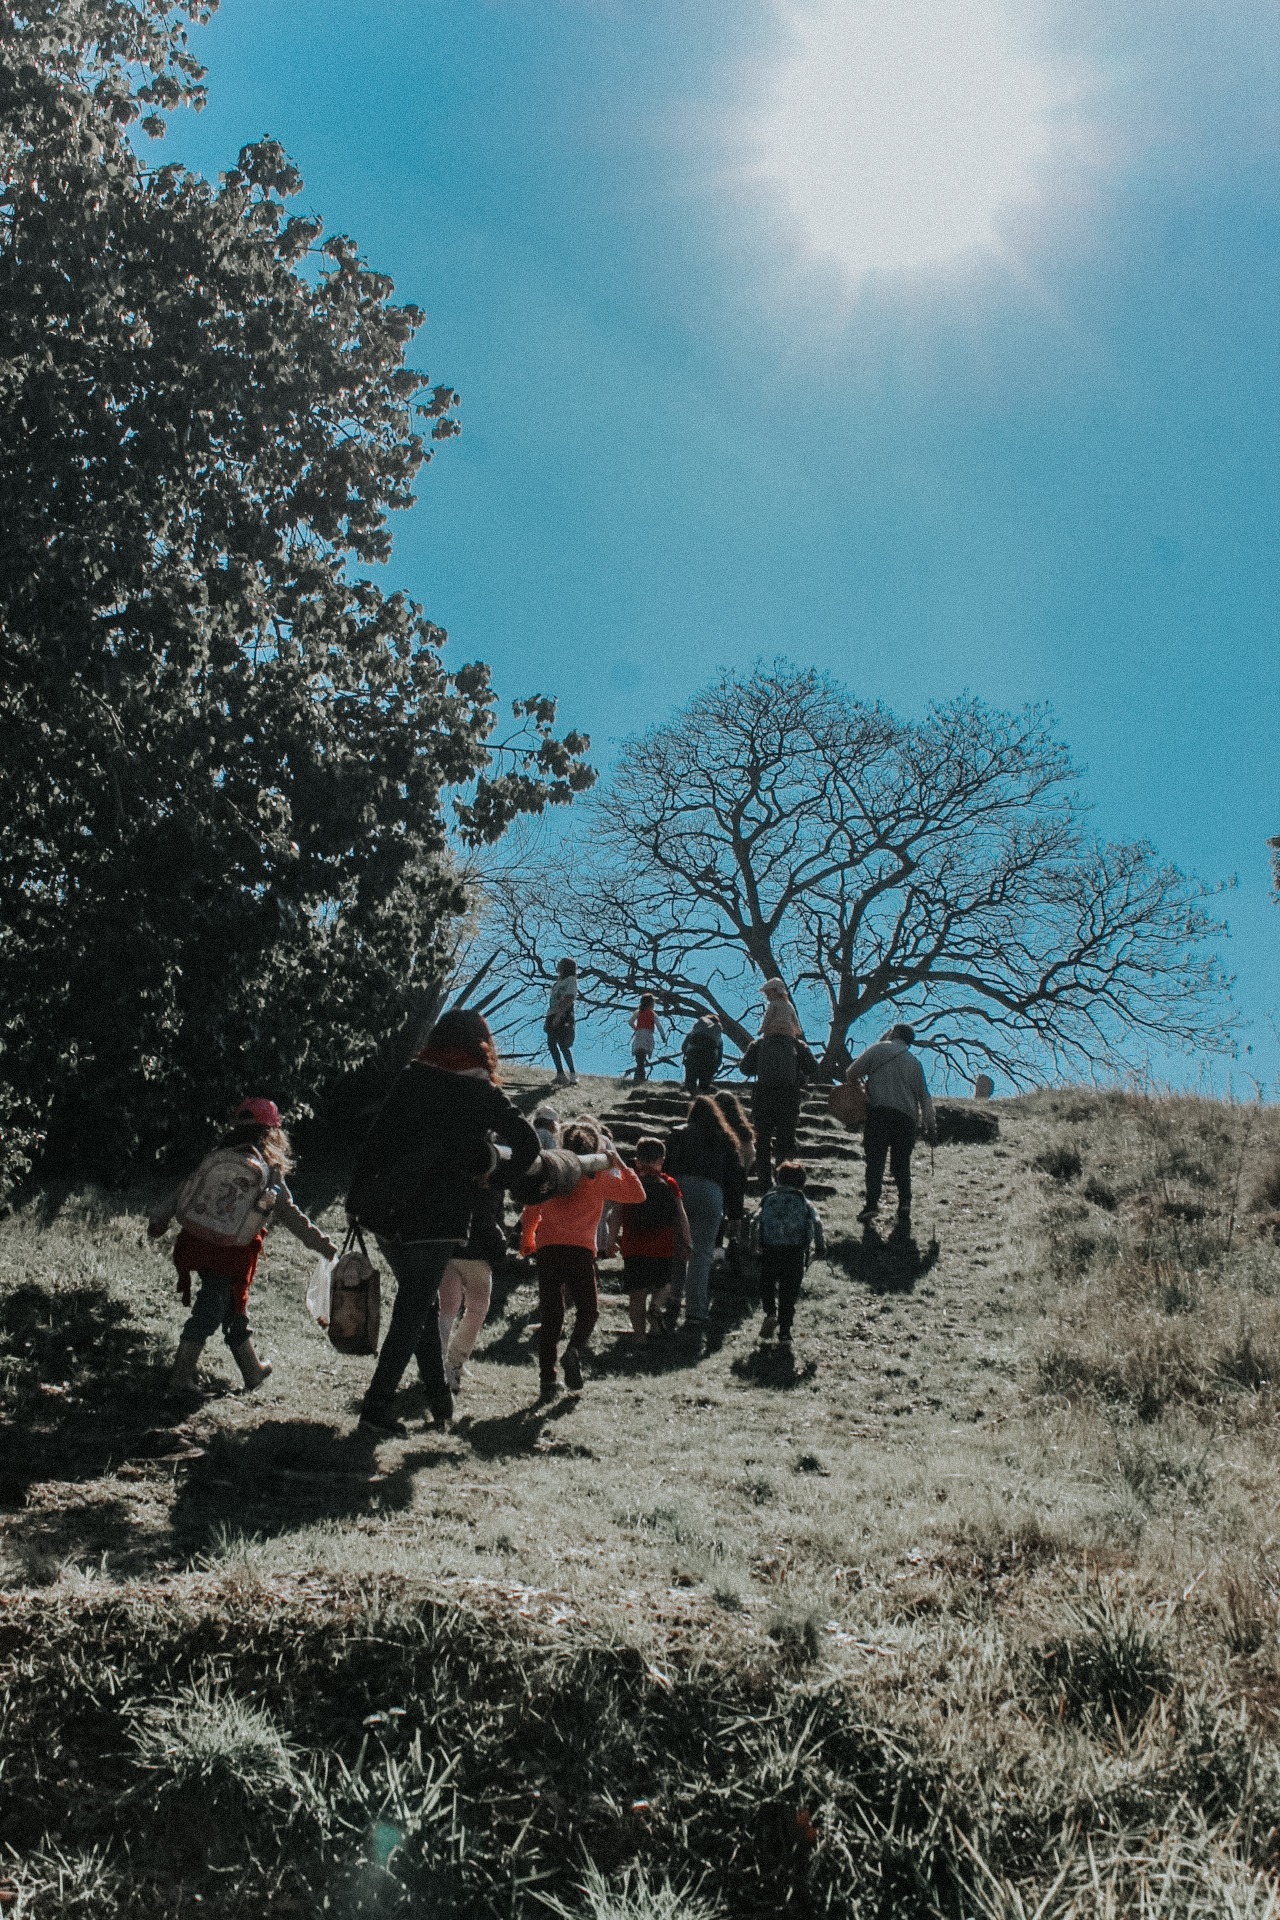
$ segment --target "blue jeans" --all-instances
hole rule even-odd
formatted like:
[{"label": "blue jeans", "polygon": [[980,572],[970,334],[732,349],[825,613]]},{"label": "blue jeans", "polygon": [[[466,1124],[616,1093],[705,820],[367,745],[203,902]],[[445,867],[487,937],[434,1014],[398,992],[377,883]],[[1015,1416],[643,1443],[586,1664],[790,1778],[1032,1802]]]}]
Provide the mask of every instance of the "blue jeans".
[{"label": "blue jeans", "polygon": [[228,1276],[211,1272],[198,1272],[199,1288],[188,1319],[182,1330],[181,1340],[204,1343],[221,1328],[228,1347],[234,1351],[250,1338],[250,1327],[246,1313],[232,1314],[231,1309],[232,1279]]},{"label": "blue jeans", "polygon": [[447,1391],[438,1327],[438,1298],[441,1278],[450,1259],[464,1250],[461,1241],[392,1242],[379,1239],[377,1243],[396,1279],[397,1289],[391,1317],[372,1379],[365,1395],[365,1407],[371,1412],[389,1413],[401,1379],[411,1359],[416,1357],[429,1402],[441,1400]]},{"label": "blue jeans", "polygon": [[[723,1191],[719,1184],[702,1176],[681,1175],[678,1182],[689,1223],[692,1246],[683,1281],[686,1320],[705,1321],[708,1314],[710,1276],[717,1236],[723,1213]],[[672,1293],[677,1299],[682,1289],[678,1277]]]}]

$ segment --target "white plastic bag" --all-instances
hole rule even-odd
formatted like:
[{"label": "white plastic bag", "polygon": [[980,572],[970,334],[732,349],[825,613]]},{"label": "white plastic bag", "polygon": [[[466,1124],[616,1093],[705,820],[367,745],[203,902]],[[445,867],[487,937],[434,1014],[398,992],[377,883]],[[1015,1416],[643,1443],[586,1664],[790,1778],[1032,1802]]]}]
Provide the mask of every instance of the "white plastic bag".
[{"label": "white plastic bag", "polygon": [[322,1256],[317,1261],[310,1278],[306,1296],[306,1305],[309,1313],[321,1329],[327,1329],[330,1322],[332,1277],[336,1261]]}]

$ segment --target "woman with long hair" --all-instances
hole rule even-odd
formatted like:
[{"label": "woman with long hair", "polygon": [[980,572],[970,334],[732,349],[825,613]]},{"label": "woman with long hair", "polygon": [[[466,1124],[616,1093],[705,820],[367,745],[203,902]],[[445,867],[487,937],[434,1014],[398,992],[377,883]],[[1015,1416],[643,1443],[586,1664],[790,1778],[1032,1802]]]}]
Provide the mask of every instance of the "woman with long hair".
[{"label": "woman with long hair", "polygon": [[576,999],[578,988],[577,962],[567,957],[558,961],[556,978],[552,984],[544,1026],[548,1047],[554,1065],[556,1084],[577,1085],[577,1079],[572,1050],[576,1035]]},{"label": "woman with long hair", "polygon": [[684,1126],[673,1133],[667,1144],[665,1170],[677,1180],[688,1219],[692,1246],[683,1276],[675,1269],[671,1313],[677,1312],[681,1291],[685,1302],[685,1323],[701,1346],[705,1339],[709,1302],[709,1282],[717,1236],[723,1216],[741,1209],[746,1181],[736,1137],[716,1101],[704,1093],[693,1100]]},{"label": "woman with long hair", "polygon": [[712,1095],[736,1140],[739,1156],[745,1173],[749,1174],[755,1162],[756,1152],[754,1129],[752,1121],[741,1099],[729,1089],[719,1089]]},{"label": "woman with long hair", "polygon": [[494,1039],[482,1014],[455,1009],[440,1018],[418,1056],[403,1070],[373,1124],[357,1162],[347,1200],[348,1216],[372,1230],[398,1284],[391,1319],[362,1407],[361,1426],[381,1435],[402,1431],[394,1413],[394,1397],[409,1360],[416,1356],[433,1420],[446,1427],[454,1414],[438,1329],[439,1287],[450,1260],[466,1252],[482,1183],[493,1169],[492,1135],[511,1149],[511,1175],[524,1173],[541,1151],[537,1134],[500,1090]]},{"label": "woman with long hair", "polygon": [[741,1250],[744,1225],[747,1180],[756,1162],[755,1132],[752,1120],[740,1098],[729,1089],[718,1089],[712,1096],[734,1135],[744,1175],[740,1190],[726,1194],[725,1211],[721,1232],[725,1246],[727,1268],[736,1280],[741,1274]]}]

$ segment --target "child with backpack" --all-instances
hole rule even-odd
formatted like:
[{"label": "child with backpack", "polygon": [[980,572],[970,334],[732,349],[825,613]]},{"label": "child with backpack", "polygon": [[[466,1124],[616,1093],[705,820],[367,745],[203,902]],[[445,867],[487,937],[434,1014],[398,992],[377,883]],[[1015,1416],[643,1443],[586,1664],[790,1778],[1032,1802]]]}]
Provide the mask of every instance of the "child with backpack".
[{"label": "child with backpack", "polygon": [[670,1299],[674,1260],[687,1262],[693,1242],[677,1182],[663,1171],[665,1148],[659,1139],[644,1136],[636,1145],[634,1170],[644,1189],[644,1200],[618,1207],[623,1271],[633,1335],[639,1339],[663,1329],[665,1311]]},{"label": "child with backpack", "polygon": [[[159,1238],[176,1215],[180,1231],[172,1253],[179,1276],[177,1292],[190,1310],[169,1376],[170,1387],[184,1391],[196,1385],[196,1366],[204,1344],[220,1327],[248,1391],[254,1390],[272,1373],[271,1362],[257,1359],[247,1315],[247,1298],[267,1231],[278,1222],[310,1250],[329,1259],[337,1258],[338,1246],[294,1204],[285,1179],[293,1164],[288,1137],[274,1101],[255,1097],[241,1102],[223,1139],[148,1221],[148,1237]],[[191,1283],[194,1273],[200,1289],[192,1306]]]},{"label": "child with backpack", "polygon": [[823,1229],[817,1212],[805,1196],[806,1170],[798,1161],[786,1161],[777,1168],[777,1185],[764,1195],[754,1226],[754,1237],[759,1254],[762,1309],[761,1339],[771,1338],[776,1330],[780,1342],[789,1346],[795,1308],[811,1253],[821,1254],[825,1248]]}]

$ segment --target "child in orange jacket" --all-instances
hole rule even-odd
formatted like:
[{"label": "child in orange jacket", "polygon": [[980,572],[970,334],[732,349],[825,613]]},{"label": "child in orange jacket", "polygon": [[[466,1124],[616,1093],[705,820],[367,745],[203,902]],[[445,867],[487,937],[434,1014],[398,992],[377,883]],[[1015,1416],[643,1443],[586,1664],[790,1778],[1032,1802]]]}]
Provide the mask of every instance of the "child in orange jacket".
[{"label": "child in orange jacket", "polygon": [[601,1173],[584,1175],[572,1190],[525,1208],[522,1220],[522,1253],[533,1253],[537,1265],[541,1319],[539,1334],[540,1401],[551,1400],[559,1390],[557,1363],[568,1297],[575,1309],[574,1325],[563,1355],[564,1381],[571,1391],[581,1391],[583,1384],[581,1359],[598,1318],[596,1251],[600,1219],[607,1204],[643,1202],[645,1186],[625,1164],[595,1122],[583,1117],[562,1128],[560,1144],[566,1151],[582,1155],[606,1152],[610,1165]]}]

